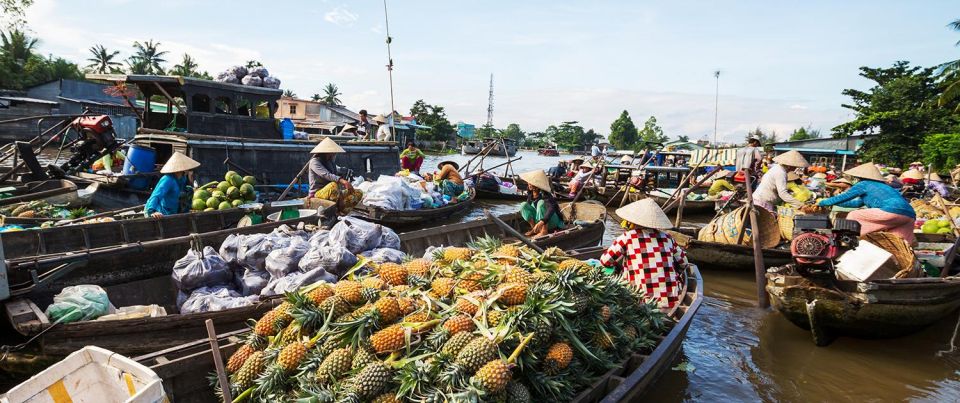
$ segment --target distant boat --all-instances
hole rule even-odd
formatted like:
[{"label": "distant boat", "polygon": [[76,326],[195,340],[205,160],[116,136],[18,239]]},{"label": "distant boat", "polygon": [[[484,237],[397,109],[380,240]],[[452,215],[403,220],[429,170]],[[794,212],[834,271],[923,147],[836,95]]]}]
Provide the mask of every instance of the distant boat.
[{"label": "distant boat", "polygon": [[538,149],[538,155],[545,156],[559,156],[559,150],[555,147],[547,147],[543,148]]},{"label": "distant boat", "polygon": [[[467,141],[461,146],[461,151],[463,155],[473,155],[481,153],[489,144],[496,140],[490,139],[484,140],[471,140]],[[503,139],[504,145],[497,146],[488,153],[488,155],[505,156],[511,157],[515,156],[518,150],[518,147],[515,141],[508,139]]]}]

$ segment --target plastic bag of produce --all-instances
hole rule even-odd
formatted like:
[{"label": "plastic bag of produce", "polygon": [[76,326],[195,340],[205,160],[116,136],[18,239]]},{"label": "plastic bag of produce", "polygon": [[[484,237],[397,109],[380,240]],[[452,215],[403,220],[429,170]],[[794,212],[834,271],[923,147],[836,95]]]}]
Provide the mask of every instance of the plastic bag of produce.
[{"label": "plastic bag of produce", "polygon": [[248,69],[244,66],[238,65],[229,68],[225,71],[231,74],[238,79],[242,78],[248,74]]},{"label": "plastic bag of produce", "polygon": [[400,249],[401,247],[400,238],[395,231],[388,227],[381,226],[381,236],[380,241],[377,247],[379,248],[383,248]]},{"label": "plastic bag of produce", "polygon": [[273,234],[253,234],[243,238],[238,249],[237,257],[237,261],[242,267],[252,269],[256,271],[261,271],[265,270],[265,260],[271,251],[289,246],[290,238]]},{"label": "plastic bag of produce", "polygon": [[268,285],[261,292],[261,296],[268,296],[277,295],[297,290],[303,286],[311,284],[320,281],[325,281],[329,283],[335,283],[338,277],[320,268],[316,268],[306,272],[296,272],[279,279],[272,279]]},{"label": "plastic bag of produce", "polygon": [[259,297],[255,295],[245,297],[230,288],[229,287],[205,287],[194,290],[180,308],[180,314],[186,314],[208,312],[240,307],[251,305],[259,301]]},{"label": "plastic bag of produce", "polygon": [[268,254],[265,263],[265,268],[270,274],[271,278],[280,278],[299,269],[299,263],[310,248],[310,244],[299,237],[291,238],[291,243],[285,248],[274,250]]},{"label": "plastic bag of produce", "polygon": [[189,250],[186,255],[175,263],[172,272],[172,279],[179,290],[189,291],[201,287],[231,284],[234,276],[229,266],[214,248],[207,246],[201,252],[194,249]]},{"label": "plastic bag of produce", "polygon": [[262,78],[254,75],[246,75],[241,79],[241,83],[246,86],[250,86],[261,87],[262,85]]},{"label": "plastic bag of produce", "polygon": [[230,72],[221,72],[215,79],[215,81],[226,83],[237,84],[240,82],[236,75],[235,75]]},{"label": "plastic bag of produce", "polygon": [[344,248],[338,245],[323,244],[317,247],[311,247],[299,262],[299,267],[300,271],[305,272],[311,271],[317,268],[322,268],[338,277],[344,274],[350,268],[357,263],[358,259],[355,254]]},{"label": "plastic bag of produce", "polygon": [[379,264],[387,262],[398,263],[402,263],[405,256],[405,253],[396,249],[388,248],[379,248],[363,252],[359,255],[366,257]]},{"label": "plastic bag of produce", "polygon": [[340,221],[331,228],[329,235],[329,243],[343,247],[355,254],[378,247],[381,241],[382,231],[382,226],[377,224],[372,223],[353,217],[348,216],[340,218]]},{"label": "plastic bag of produce", "polygon": [[58,321],[65,323],[95,319],[108,313],[110,304],[106,291],[95,285],[78,285],[66,287],[54,297],[52,304],[46,308],[45,313],[51,321]]},{"label": "plastic bag of produce", "polygon": [[292,239],[297,238],[306,241],[313,235],[300,228],[291,227],[285,224],[277,228],[272,231],[271,235],[278,237],[284,237]]},{"label": "plastic bag of produce", "polygon": [[314,232],[308,241],[311,247],[318,247],[328,242],[330,231],[321,229]]},{"label": "plastic bag of produce", "polygon": [[281,84],[281,80],[275,77],[271,76],[270,76],[263,79],[263,87],[275,89],[279,89]]},{"label": "plastic bag of produce", "polygon": [[258,295],[267,284],[270,279],[270,273],[266,271],[255,271],[248,269],[240,269],[243,271],[236,277],[236,283],[241,295],[245,296],[254,295]]},{"label": "plastic bag of produce", "polygon": [[219,253],[226,262],[230,264],[237,264],[237,255],[239,247],[244,235],[230,234],[222,243],[219,249]]},{"label": "plastic bag of produce", "polygon": [[251,75],[257,76],[262,79],[267,77],[269,76],[269,72],[266,68],[262,66],[260,66],[249,69],[248,74]]}]

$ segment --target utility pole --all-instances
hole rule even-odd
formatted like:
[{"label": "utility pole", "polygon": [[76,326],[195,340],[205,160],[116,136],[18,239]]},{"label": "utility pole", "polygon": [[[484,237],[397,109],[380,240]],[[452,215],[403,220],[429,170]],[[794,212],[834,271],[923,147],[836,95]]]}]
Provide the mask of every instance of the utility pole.
[{"label": "utility pole", "polygon": [[486,125],[489,129],[493,127],[493,113],[494,109],[493,104],[494,97],[493,82],[493,75],[491,72],[490,78],[489,93],[488,99],[487,120]]},{"label": "utility pole", "polygon": [[718,124],[718,111],[719,89],[719,84],[720,70],[715,70],[714,75],[716,80],[715,99],[715,111],[714,134],[714,145],[717,146],[718,144],[717,132]]},{"label": "utility pole", "polygon": [[389,114],[390,118],[388,120],[390,124],[391,135],[395,142],[397,141],[395,129],[395,119],[394,112],[396,111],[394,97],[393,79],[392,74],[394,64],[393,63],[391,49],[392,38],[389,33],[389,20],[387,10],[387,4],[386,0],[383,0],[385,21],[386,41],[388,56],[388,63],[386,66],[388,71],[390,90],[390,98],[391,110]]}]

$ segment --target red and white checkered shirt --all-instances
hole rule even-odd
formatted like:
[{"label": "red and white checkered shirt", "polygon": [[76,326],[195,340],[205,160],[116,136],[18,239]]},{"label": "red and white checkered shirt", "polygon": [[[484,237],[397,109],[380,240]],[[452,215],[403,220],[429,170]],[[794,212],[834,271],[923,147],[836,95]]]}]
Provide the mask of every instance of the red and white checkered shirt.
[{"label": "red and white checkered shirt", "polygon": [[688,263],[685,253],[667,233],[651,229],[639,228],[625,232],[615,240],[599,260],[606,267],[613,267],[622,255],[624,258],[623,279],[637,285],[649,301],[653,301],[663,308],[672,308],[679,301],[682,288],[682,277],[683,267]]}]

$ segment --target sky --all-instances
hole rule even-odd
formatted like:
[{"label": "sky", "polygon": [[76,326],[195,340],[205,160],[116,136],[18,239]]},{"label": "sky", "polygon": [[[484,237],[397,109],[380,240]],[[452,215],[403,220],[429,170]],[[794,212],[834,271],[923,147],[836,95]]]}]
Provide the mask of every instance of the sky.
[{"label": "sky", "polygon": [[[956,1],[613,1],[387,0],[394,66],[393,79],[396,110],[406,113],[417,99],[446,108],[448,119],[481,125],[486,122],[490,74],[494,77],[494,125],[501,128],[516,122],[529,133],[563,121],[576,121],[605,135],[622,110],[628,110],[638,128],[652,115],[670,138],[713,139],[716,81],[713,71],[720,71],[717,130],[720,141],[739,142],[756,126],[785,136],[798,127],[811,126],[825,133],[853,116],[842,105],[844,88],[868,89],[871,84],[857,75],[859,66],[882,67],[902,59],[925,67],[960,58],[960,34],[945,27],[960,16]],[[345,106],[383,114],[391,109],[383,0],[239,1],[36,0],[27,13],[28,28],[40,39],[40,50],[86,64],[90,47],[98,43],[129,57],[133,41],[158,40],[171,68],[187,52],[212,74],[252,59],[260,60],[283,85],[305,99],[328,83],[339,86]]]}]

